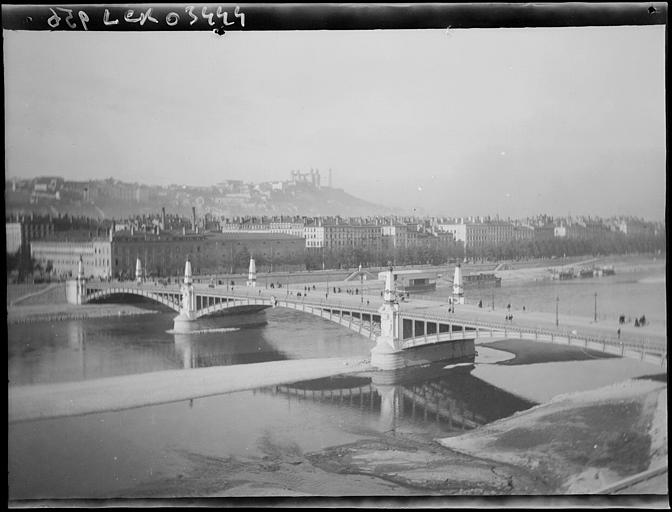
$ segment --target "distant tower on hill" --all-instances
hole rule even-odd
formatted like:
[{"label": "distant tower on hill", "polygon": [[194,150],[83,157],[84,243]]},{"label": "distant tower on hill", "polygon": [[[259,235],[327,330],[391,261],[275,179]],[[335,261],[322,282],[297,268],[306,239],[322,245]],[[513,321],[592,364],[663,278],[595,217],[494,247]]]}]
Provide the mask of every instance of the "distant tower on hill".
[{"label": "distant tower on hill", "polygon": [[329,171],[329,175],[328,180],[329,184],[329,188],[332,188],[332,170],[330,167]]}]

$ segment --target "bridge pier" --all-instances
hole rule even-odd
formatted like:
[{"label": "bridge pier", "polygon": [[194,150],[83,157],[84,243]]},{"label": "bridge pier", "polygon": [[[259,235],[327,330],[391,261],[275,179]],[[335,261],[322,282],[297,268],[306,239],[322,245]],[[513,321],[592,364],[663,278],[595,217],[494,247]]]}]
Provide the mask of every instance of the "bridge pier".
[{"label": "bridge pier", "polygon": [[188,259],[185,264],[185,271],[183,284],[181,288],[181,306],[179,315],[174,318],[174,322],[173,331],[180,333],[191,332],[193,323],[197,318],[197,311],[196,296],[194,291],[192,273],[190,261]]},{"label": "bridge pier", "polygon": [[464,291],[462,275],[461,269],[461,265],[458,263],[455,268],[453,284],[453,302],[456,304],[464,304]]},{"label": "bridge pier", "polygon": [[381,320],[381,333],[376,340],[376,345],[371,352],[371,365],[382,370],[391,370],[400,368],[406,365],[402,354],[401,339],[403,330],[402,321],[399,312],[399,305],[394,301],[393,288],[393,273],[391,268],[387,271],[384,294],[384,303],[379,309]]},{"label": "bridge pier", "polygon": [[78,264],[78,273],[75,280],[68,280],[66,283],[66,299],[68,303],[78,305],[86,303],[86,279],[84,274],[82,257],[80,257]]},{"label": "bridge pier", "polygon": [[247,285],[249,287],[256,287],[256,265],[255,261],[252,257],[250,260],[249,267]]},{"label": "bridge pier", "polygon": [[[465,337],[465,328],[460,328],[461,337],[453,336],[453,323],[448,323],[448,333],[449,341],[440,344],[441,323],[436,323],[437,343],[430,343],[430,334],[427,321],[410,318],[410,342],[404,342],[404,320],[401,316],[398,303],[394,300],[392,273],[391,269],[387,273],[383,304],[379,310],[381,318],[381,335],[376,338],[376,345],[371,352],[371,364],[379,370],[395,370],[410,366],[422,365],[437,361],[460,360],[466,358],[474,358],[474,337]],[[414,343],[417,339],[421,339],[423,343]],[[481,333],[477,331],[476,336]]]}]

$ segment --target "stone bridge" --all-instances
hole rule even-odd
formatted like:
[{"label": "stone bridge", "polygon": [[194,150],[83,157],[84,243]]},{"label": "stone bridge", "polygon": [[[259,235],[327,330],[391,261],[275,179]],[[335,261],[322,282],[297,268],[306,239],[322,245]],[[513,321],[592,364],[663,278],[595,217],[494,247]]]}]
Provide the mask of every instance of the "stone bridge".
[{"label": "stone bridge", "polygon": [[193,283],[190,262],[186,261],[184,283],[172,285],[144,282],[139,271],[136,281],[116,283],[100,282],[87,282],[81,268],[77,279],[69,281],[66,289],[69,303],[80,304],[125,294],[144,297],[167,306],[178,313],[174,320],[174,331],[186,333],[193,330],[194,322],[200,318],[226,311],[233,314],[253,312],[275,307],[297,310],[334,322],[376,342],[371,354],[371,365],[386,370],[444,360],[472,357],[475,352],[474,344],[481,339],[517,338],[575,345],[654,362],[666,367],[667,359],[666,348],[645,346],[601,337],[579,336],[572,332],[548,329],[530,328],[478,321],[453,314],[438,315],[406,307],[401,311],[394,292],[392,269],[387,272],[382,304],[378,307],[365,304],[362,298],[349,297],[346,301],[327,296],[323,299],[294,295],[286,291],[257,289],[252,260],[248,286],[233,288]]}]

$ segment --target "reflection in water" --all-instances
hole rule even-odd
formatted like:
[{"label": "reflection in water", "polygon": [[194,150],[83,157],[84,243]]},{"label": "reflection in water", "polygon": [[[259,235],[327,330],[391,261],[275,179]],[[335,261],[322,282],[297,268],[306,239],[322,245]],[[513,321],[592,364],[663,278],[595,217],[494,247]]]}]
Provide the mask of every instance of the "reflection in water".
[{"label": "reflection in water", "polygon": [[471,375],[474,364],[446,369],[444,362],[420,368],[410,368],[400,372],[376,372],[366,376],[341,376],[305,381],[262,389],[265,393],[282,394],[294,400],[308,400],[341,407],[345,406],[377,414],[383,431],[394,431],[402,425],[420,426],[430,423],[445,431],[468,430],[510,415],[518,411],[528,409],[536,404],[495,387]]},{"label": "reflection in water", "polygon": [[11,385],[74,381],[166,370],[262,362],[290,359],[368,355],[372,342],[333,323],[298,312],[283,310],[269,310],[264,313],[250,315],[224,316],[202,319],[195,323],[195,333],[172,334],[174,312],[122,318],[118,317],[8,325],[8,372]]},{"label": "reflection in water", "polygon": [[201,333],[173,333],[175,351],[180,357],[182,361],[182,367],[186,369],[228,365],[245,364],[269,361],[275,361],[289,359],[282,351],[278,350],[262,336],[260,332],[254,334],[250,328],[242,328],[238,330],[225,332],[225,337],[211,336],[205,336]]},{"label": "reflection in water", "polygon": [[80,323],[71,322],[67,324],[67,341],[69,348],[78,353],[79,368],[82,380],[86,380],[86,346],[85,331]]}]

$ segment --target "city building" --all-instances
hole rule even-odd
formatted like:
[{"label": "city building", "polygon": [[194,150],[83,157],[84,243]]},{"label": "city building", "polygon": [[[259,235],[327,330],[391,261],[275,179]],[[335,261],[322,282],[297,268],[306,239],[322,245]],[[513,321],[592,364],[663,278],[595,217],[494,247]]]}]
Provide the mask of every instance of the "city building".
[{"label": "city building", "polygon": [[654,234],[655,230],[654,226],[650,224],[635,220],[621,220],[617,225],[617,230],[626,235],[632,236],[643,235],[649,235]]},{"label": "city building", "polygon": [[140,259],[146,276],[153,277],[179,276],[183,272],[185,260],[190,260],[194,274],[210,274],[236,272],[246,269],[251,257],[255,258],[259,271],[290,269],[298,269],[303,256],[304,239],[283,234],[262,232],[255,233],[247,232],[208,233],[204,234],[148,233],[120,232],[115,235],[112,244],[112,273],[113,277],[128,278],[134,275],[136,260]]},{"label": "city building", "polygon": [[321,186],[321,179],[319,170],[310,169],[310,171],[303,173],[298,170],[292,170],[290,174],[290,184],[295,185],[309,185],[320,190]]},{"label": "city building", "polygon": [[286,234],[291,236],[303,238],[304,236],[304,229],[305,225],[304,222],[292,221],[276,221],[269,224],[271,233]]},{"label": "city building", "polygon": [[546,224],[542,225],[533,227],[534,238],[539,241],[546,240],[552,240],[555,236],[555,228],[554,224]]},{"label": "city building", "polygon": [[326,231],[325,226],[321,225],[313,225],[304,225],[304,231],[305,247],[308,249],[319,249],[325,247],[325,235]]},{"label": "city building", "polygon": [[31,216],[10,217],[6,223],[7,243],[8,255],[10,247],[14,249],[17,241],[17,237],[20,237],[19,247],[26,255],[30,254],[30,243],[35,240],[41,240],[53,236],[55,229],[54,221],[50,217],[29,215]]},{"label": "city building", "polygon": [[14,255],[20,251],[22,246],[22,230],[21,223],[17,222],[6,222],[6,254]]},{"label": "city building", "polygon": [[554,228],[555,237],[571,239],[596,239],[603,238],[611,234],[610,228],[601,222],[591,221],[580,221],[563,222]]},{"label": "city building", "polygon": [[303,238],[304,236],[304,222],[296,221],[282,221],[262,219],[258,220],[254,218],[250,219],[245,219],[238,222],[225,222],[221,224],[221,233],[262,233],[283,234]]},{"label": "city building", "polygon": [[444,232],[452,234],[454,241],[463,242],[465,247],[465,251],[469,251],[488,246],[502,244],[513,240],[530,239],[534,237],[534,230],[521,226],[516,226],[510,222],[496,221],[474,222],[470,221],[450,224],[440,224],[436,227]]},{"label": "city building", "polygon": [[43,199],[50,200],[60,200],[62,187],[64,182],[63,178],[59,177],[40,177],[33,180],[33,189],[31,193],[30,200],[31,203],[36,203]]},{"label": "city building", "polygon": [[380,226],[383,239],[383,245],[386,249],[393,248],[393,249],[400,248],[404,248],[408,246],[409,229],[407,224],[392,224]]},{"label": "city building", "polygon": [[68,233],[67,238],[55,237],[53,239],[32,241],[30,245],[31,256],[42,269],[53,277],[62,279],[72,277],[77,275],[79,260],[82,259],[86,276],[103,279],[111,278],[111,243],[109,237],[89,237],[83,234]]},{"label": "city building", "polygon": [[336,250],[350,248],[363,248],[375,251],[381,251],[383,246],[381,226],[376,224],[364,224],[326,223],[318,222],[318,225],[308,225],[304,227],[305,247],[311,249],[321,249]]}]

